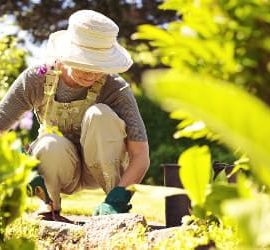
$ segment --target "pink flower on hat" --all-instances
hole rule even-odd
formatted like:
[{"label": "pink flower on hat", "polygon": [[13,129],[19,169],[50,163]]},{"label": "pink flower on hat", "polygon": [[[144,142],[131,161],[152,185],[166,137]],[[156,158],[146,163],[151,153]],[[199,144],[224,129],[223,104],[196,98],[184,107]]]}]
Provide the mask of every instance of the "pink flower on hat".
[{"label": "pink flower on hat", "polygon": [[41,77],[45,75],[47,73],[48,69],[46,65],[44,64],[40,66],[36,69],[36,74]]}]

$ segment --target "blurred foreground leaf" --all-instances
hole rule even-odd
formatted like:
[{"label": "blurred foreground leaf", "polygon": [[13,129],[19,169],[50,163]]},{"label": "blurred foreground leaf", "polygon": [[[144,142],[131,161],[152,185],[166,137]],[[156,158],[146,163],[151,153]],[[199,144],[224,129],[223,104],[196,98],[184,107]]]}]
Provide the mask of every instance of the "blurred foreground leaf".
[{"label": "blurred foreground leaf", "polygon": [[32,250],[36,249],[35,244],[34,242],[26,239],[13,239],[6,241],[1,247],[0,249],[5,250]]},{"label": "blurred foreground leaf", "polygon": [[270,237],[269,239],[270,231],[270,199],[268,195],[261,194],[249,199],[240,199],[228,201],[223,204],[223,211],[235,221],[236,221],[239,227],[239,233],[240,232],[246,246],[269,246],[270,242]]},{"label": "blurred foreground leaf", "polygon": [[227,82],[215,79],[208,76],[198,76],[191,74],[182,74],[175,70],[170,70],[166,71],[154,71],[146,73],[144,80],[144,84],[146,91],[151,98],[161,103],[164,108],[169,111],[176,111],[182,109],[189,112],[197,118],[204,120],[212,130],[220,135],[220,140],[229,146],[234,149],[239,149],[250,157],[252,168],[255,174],[266,184],[270,187],[270,141],[266,139],[270,136],[270,111],[268,107],[258,99],[233,85]]},{"label": "blurred foreground leaf", "polygon": [[19,217],[25,208],[26,188],[31,176],[32,168],[40,162],[36,158],[32,157],[20,152],[21,150],[20,146],[21,146],[20,142],[17,138],[15,132],[6,132],[1,134],[0,139],[0,242],[3,241],[4,233],[6,226]]},{"label": "blurred foreground leaf", "polygon": [[195,146],[190,148],[182,153],[178,162],[180,166],[180,170],[179,171],[181,180],[185,189],[186,189],[188,194],[193,204],[191,205],[197,205],[201,206],[205,203],[207,185],[209,184],[211,169],[211,156],[209,150],[210,149],[206,146],[201,147]]}]

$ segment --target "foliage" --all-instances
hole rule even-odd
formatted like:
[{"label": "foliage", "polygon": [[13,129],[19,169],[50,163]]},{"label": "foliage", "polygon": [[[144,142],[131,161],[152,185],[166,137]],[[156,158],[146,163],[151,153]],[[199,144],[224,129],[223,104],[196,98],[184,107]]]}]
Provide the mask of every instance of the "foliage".
[{"label": "foliage", "polygon": [[[19,46],[19,43],[17,38],[13,36],[2,36],[0,39],[0,99],[2,99],[11,85],[26,66],[26,58],[27,52]],[[29,135],[35,131],[31,130],[33,121],[32,118],[33,114],[29,111],[22,116],[21,120],[12,126],[12,129],[16,130],[19,136],[22,140],[24,145],[29,142]]]},{"label": "foliage", "polygon": [[0,98],[2,98],[11,84],[17,77],[21,71],[25,66],[25,61],[26,51],[18,47],[17,41],[15,37],[9,36],[2,36],[4,37],[0,37]]},{"label": "foliage", "polygon": [[170,236],[162,240],[161,239],[150,243],[147,238],[145,233],[147,229],[140,225],[129,232],[122,233],[116,234],[111,238],[109,244],[109,248],[114,249],[151,249],[155,250],[162,249],[181,249],[185,250],[196,249],[200,247],[204,248],[208,247],[216,247],[219,249],[239,249],[239,244],[240,242],[235,228],[224,224],[223,225],[219,225],[213,222],[198,219],[193,216],[187,216],[183,218],[183,222],[182,226],[178,228],[171,231]]},{"label": "foliage", "polygon": [[[168,105],[165,107],[174,109],[181,106],[202,118],[210,124],[211,128],[221,134],[221,140],[233,147],[238,147],[250,157],[251,161],[251,168],[262,183],[269,185],[268,162],[269,148],[267,143],[264,139],[269,133],[268,128],[256,129],[263,124],[268,124],[268,120],[270,116],[267,107],[255,98],[246,94],[232,85],[221,83],[215,83],[214,79],[205,83],[191,76],[189,78],[191,82],[185,79],[182,83],[182,79],[179,75],[175,78],[173,72],[170,72],[171,79],[177,79],[179,81],[168,81],[168,77],[163,75],[162,80],[155,71],[155,77],[159,77],[155,86],[151,85],[151,93],[162,93],[159,97]],[[194,205],[199,204],[203,210],[194,206],[194,213],[198,216],[206,215],[209,211],[217,216],[222,216],[221,208],[223,202],[233,198],[245,197],[248,192],[247,187],[243,186],[241,190],[237,190],[237,186],[225,184],[212,184],[209,194],[201,198],[203,188],[198,184],[204,180],[194,181],[194,177],[199,176],[209,175],[209,160],[204,162],[203,157],[193,152],[187,151],[182,154],[179,162],[189,175],[180,174],[182,181]],[[247,244],[247,246],[253,246],[269,244],[264,236],[265,234],[269,234],[269,230],[266,226],[263,233],[259,234],[253,230],[254,224],[267,221],[268,216],[270,209],[261,203],[255,202],[260,198],[261,194],[256,194],[251,197],[250,203],[257,206],[249,214],[245,209],[245,204],[249,201],[231,203],[230,210],[223,210],[232,217],[239,223],[243,237],[243,244]],[[218,102],[221,93],[229,103],[220,105],[216,111],[212,103]],[[207,101],[198,97],[195,90],[207,97]],[[230,109],[230,119],[225,119],[229,116],[225,113]],[[176,89],[182,85],[182,91],[176,92]],[[260,215],[261,220],[255,219]],[[234,102],[231,102],[232,96],[234,97]],[[254,111],[254,116],[251,115],[251,111]],[[194,159],[199,162],[194,164]],[[239,213],[234,213],[231,211],[238,211]],[[200,169],[196,168],[199,163]],[[192,95],[187,93],[196,93]],[[247,120],[247,117],[253,118]],[[205,203],[199,201],[205,200]],[[162,81],[164,85],[160,84]],[[246,110],[249,111],[247,115]]]},{"label": "foliage", "polygon": [[19,218],[15,219],[12,223],[8,225],[6,229],[5,236],[7,240],[12,240],[13,238],[20,239],[31,239],[35,241],[39,240],[38,239],[39,225],[39,221],[24,215]]},{"label": "foliage", "polygon": [[[13,131],[12,133],[3,133],[0,138],[0,217],[0,239],[1,249],[34,249],[33,243],[20,239],[14,239],[4,240],[4,234],[7,226],[15,219],[20,216],[25,207],[26,186],[28,182],[30,173],[33,166],[37,164],[36,160],[21,153],[20,151],[22,147],[21,142]],[[26,51],[18,47],[17,38],[10,36],[2,36],[0,39],[0,80],[1,78],[0,87],[0,99],[4,96],[7,90],[25,66],[25,61]],[[22,127],[20,134],[20,138],[28,138],[28,133],[23,128],[24,119],[20,124]]]},{"label": "foliage", "polygon": [[201,218],[205,218],[209,217],[211,220],[211,216],[222,216],[221,207],[223,201],[239,197],[240,191],[244,192],[244,188],[241,190],[238,190],[236,185],[232,184],[228,184],[227,178],[223,171],[221,172],[214,178],[214,173],[212,173],[211,164],[211,155],[208,146],[197,147],[199,146],[195,146],[185,151],[181,154],[178,162],[180,167],[179,170],[179,175],[184,188],[185,188],[188,196],[189,196],[193,210],[192,213]]},{"label": "foliage", "polygon": [[19,239],[14,239],[6,241],[4,245],[2,246],[2,250],[19,250],[17,249],[24,250],[30,250],[35,249],[35,245],[31,240]]},{"label": "foliage", "polygon": [[16,138],[16,134],[13,132],[8,133],[3,133],[0,138],[0,166],[1,164],[0,173],[0,236],[0,240],[3,241],[4,239],[4,234],[6,226],[11,223],[15,219],[20,216],[25,207],[26,190],[26,186],[29,181],[29,177],[31,172],[32,167],[38,163],[37,160],[20,152],[21,145],[20,141]]},{"label": "foliage", "polygon": [[146,229],[142,224],[138,224],[137,227],[136,227],[131,230],[127,232],[113,235],[105,248],[105,245],[104,248],[109,249],[117,249],[121,250],[128,249],[139,249],[143,250],[145,249],[149,249],[148,247],[147,240],[145,236]]},{"label": "foliage", "polygon": [[[111,1],[103,0],[81,1],[77,0],[69,1],[64,0],[54,1],[34,1],[13,0],[2,3],[0,7],[0,12],[4,14],[11,14],[15,16],[19,25],[22,29],[30,31],[31,34],[36,40],[41,41],[48,38],[49,33],[54,32],[61,29],[65,29],[67,25],[67,17],[74,12],[81,9],[89,9],[101,12],[114,20],[120,27],[120,37],[129,37],[135,30],[137,25],[144,23],[163,23],[169,20],[172,20],[174,16],[172,15],[173,11],[166,11],[166,12],[158,10],[157,7],[162,1],[161,0],[149,1],[143,1],[140,3],[135,1],[109,0]],[[47,12],[43,12],[45,8]]]},{"label": "foliage", "polygon": [[[249,95],[234,85],[220,81],[209,76],[186,75],[178,73],[177,71],[170,71],[166,73],[162,71],[161,73],[155,72],[146,76],[146,81],[148,82],[147,91],[156,99],[162,100],[163,105],[166,105],[167,109],[174,110],[183,108],[189,111],[201,119],[207,122],[209,127],[220,134],[220,140],[226,143],[230,147],[239,149],[250,157],[254,173],[265,183],[270,185],[270,174],[268,170],[268,166],[270,162],[269,154],[270,150],[270,144],[265,141],[265,136],[270,134],[269,127],[261,124],[269,124],[270,120],[270,112],[266,106],[260,101],[254,97]],[[223,102],[218,101],[222,98],[224,98]],[[201,97],[203,93],[204,98]]]},{"label": "foliage", "polygon": [[[165,1],[162,8],[170,8],[180,12],[178,8],[182,7],[187,9],[188,17],[185,17],[185,13],[181,13],[180,19],[161,26],[155,26],[147,24],[139,26],[139,32],[133,35],[133,39],[143,39],[150,40],[150,46],[146,46],[137,53],[140,61],[153,66],[163,63],[163,65],[175,68],[181,70],[181,74],[184,72],[196,72],[204,74],[211,73],[220,77],[227,79],[229,75],[235,73],[238,66],[233,57],[233,51],[230,45],[231,41],[224,45],[223,39],[216,35],[217,31],[212,34],[213,28],[209,31],[205,30],[196,23],[195,27],[204,33],[211,33],[212,37],[201,38],[201,34],[192,30],[189,26],[189,23],[192,27],[193,22],[199,22],[197,19],[193,20],[194,15],[190,17],[190,11],[194,7],[194,12],[199,8],[193,6],[193,1],[186,1],[182,2],[176,1]],[[172,113],[171,118],[179,120],[178,131],[174,134],[174,138],[181,139],[180,143],[174,142],[170,142],[171,146],[166,146],[170,150],[164,150],[165,146],[161,148],[166,155],[177,151],[176,145],[180,154],[184,149],[193,144],[190,140],[184,140],[181,138],[191,138],[196,140],[201,144],[200,138],[205,138],[209,140],[217,140],[218,136],[208,129],[202,121],[198,121],[191,117],[190,113],[185,113],[183,109],[177,111]],[[228,163],[232,163],[234,159],[232,153],[225,152],[224,148],[217,143],[212,143],[205,141],[211,148],[214,161],[225,161]],[[211,20],[211,13],[208,7],[202,4],[202,10],[199,10],[200,18],[208,20],[207,25]],[[154,150],[151,161],[155,166],[155,161],[164,162],[162,157]],[[150,52],[146,49],[154,48]],[[203,61],[203,65],[200,66],[200,61]],[[141,109],[143,112],[145,105]],[[227,52],[224,47],[228,48]],[[173,153],[174,159],[175,163],[175,157]]]},{"label": "foliage", "polygon": [[202,144],[207,143],[211,151],[215,161],[233,163],[234,158],[230,152],[225,148],[217,145],[217,143],[210,143],[207,141],[199,138],[194,141],[187,138],[181,138],[181,140],[175,140],[172,135],[174,133],[179,121],[170,119],[169,113],[163,110],[155,103],[148,98],[145,94],[137,93],[136,98],[141,114],[145,124],[148,136],[150,151],[150,157],[151,165],[144,179],[144,183],[148,184],[163,185],[163,169],[160,164],[167,163],[176,163],[179,155],[187,148],[197,143]]},{"label": "foliage", "polygon": [[[206,183],[210,174],[209,161],[210,153],[202,148],[191,148],[180,156],[180,175],[189,196],[192,200],[193,213],[204,218],[217,218],[220,223],[228,216],[237,224],[242,240],[241,247],[269,247],[270,243],[266,235],[270,234],[268,222],[270,209],[265,203],[269,198],[270,176],[269,172],[270,158],[270,145],[265,138],[269,135],[270,110],[261,100],[246,92],[244,88],[262,98],[264,102],[270,103],[269,80],[269,48],[266,44],[269,39],[269,2],[257,0],[245,1],[244,6],[242,1],[217,1],[213,0],[197,1],[167,0],[160,8],[175,9],[181,16],[181,21],[172,22],[164,27],[158,27],[147,25],[141,26],[136,36],[141,39],[148,39],[154,48],[158,59],[166,66],[173,69],[148,73],[145,77],[145,87],[147,95],[153,100],[160,103],[164,109],[173,112],[175,117],[183,112],[191,114],[192,119],[197,119],[206,123],[218,140],[224,143],[234,151],[249,158],[249,163],[238,164],[237,168],[251,169],[251,176],[239,175],[236,184],[229,184],[220,176],[217,181]],[[186,122],[187,126],[193,123]],[[186,127],[180,125],[179,129]]]},{"label": "foliage", "polygon": [[206,193],[206,189],[210,179],[211,170],[211,158],[209,153],[209,149],[206,145],[200,148],[195,146],[185,151],[181,154],[181,158],[179,160],[179,166],[181,166],[179,171],[180,173],[180,178],[184,187],[187,191],[188,195],[190,198],[194,206],[201,206],[205,201]]},{"label": "foliage", "polygon": [[174,235],[170,238],[164,241],[160,241],[155,249],[200,249],[200,247],[203,249],[210,249],[214,248],[221,249],[239,249],[241,239],[238,234],[235,226],[228,225],[224,224],[219,224],[215,222],[207,220],[199,219],[193,216],[185,216],[182,220],[183,223],[180,229],[175,231]]},{"label": "foliage", "polygon": [[154,47],[154,53],[164,65],[179,69],[183,72],[189,72],[198,73],[201,75],[209,74],[214,77],[223,80],[227,80],[239,86],[245,87],[248,91],[256,94],[266,102],[270,104],[270,94],[269,81],[270,77],[269,70],[270,70],[268,61],[270,52],[269,42],[270,36],[268,31],[270,27],[269,16],[270,5],[269,1],[254,0],[244,1],[227,1],[205,0],[198,2],[194,1],[172,0],[167,0],[159,8],[166,10],[175,10],[181,15],[179,20],[169,23],[165,26],[161,26],[143,25],[139,27],[139,33],[132,37],[137,38],[150,40],[151,47]]}]

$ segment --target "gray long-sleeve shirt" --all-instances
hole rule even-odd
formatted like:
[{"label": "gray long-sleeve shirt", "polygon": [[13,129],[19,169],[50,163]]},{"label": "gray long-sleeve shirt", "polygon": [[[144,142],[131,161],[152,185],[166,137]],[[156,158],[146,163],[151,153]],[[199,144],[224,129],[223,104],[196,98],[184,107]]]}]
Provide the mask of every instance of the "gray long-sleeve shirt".
[{"label": "gray long-sleeve shirt", "polygon": [[[44,88],[45,76],[40,76],[36,73],[38,66],[34,67],[30,67],[23,71],[14,82],[3,99],[0,101],[0,131],[7,130],[21,117],[24,112],[38,108],[42,101],[44,96]],[[147,141],[147,136],[144,124],[138,109],[136,101],[132,92],[125,80],[118,75],[108,75],[107,79],[98,97],[96,102],[106,104],[116,112],[120,118],[124,120],[126,124],[127,136],[128,139],[134,141]],[[76,89],[68,87],[61,77],[60,79],[56,93],[56,99],[60,102],[70,102],[76,100],[84,99],[87,94],[88,88],[84,87]]]}]

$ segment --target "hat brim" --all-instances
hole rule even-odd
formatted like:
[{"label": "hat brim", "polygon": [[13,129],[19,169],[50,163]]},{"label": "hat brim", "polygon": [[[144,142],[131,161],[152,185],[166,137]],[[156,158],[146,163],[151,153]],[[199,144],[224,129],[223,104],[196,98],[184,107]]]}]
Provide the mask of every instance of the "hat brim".
[{"label": "hat brim", "polygon": [[63,30],[52,33],[49,38],[46,53],[46,57],[48,60],[53,59],[57,59],[70,66],[76,68],[87,71],[91,71],[109,73],[122,73],[128,70],[132,66],[133,62],[127,50],[120,45],[116,41],[111,48],[107,49],[99,49],[82,47],[72,43],[69,33],[65,30]]}]

